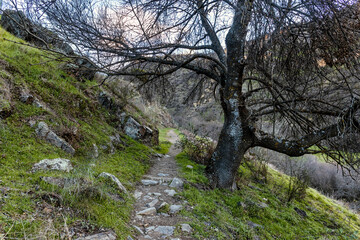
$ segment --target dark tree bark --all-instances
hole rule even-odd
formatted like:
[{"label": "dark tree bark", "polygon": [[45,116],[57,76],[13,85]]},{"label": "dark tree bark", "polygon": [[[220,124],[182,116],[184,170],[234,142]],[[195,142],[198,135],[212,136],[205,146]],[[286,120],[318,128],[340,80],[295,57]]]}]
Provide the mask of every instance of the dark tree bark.
[{"label": "dark tree bark", "polygon": [[[360,33],[359,4],[352,1],[326,0],[288,0],[284,1],[234,0],[211,1],[205,0],[140,0],[136,1],[130,0],[119,1],[115,7],[113,2],[48,0],[28,1],[29,13],[42,20],[74,45],[78,54],[89,53],[88,57],[97,62],[100,70],[110,75],[130,75],[142,85],[158,90],[161,83],[167,82],[165,76],[182,69],[201,75],[200,83],[206,79],[214,83],[215,90],[219,89],[220,100],[225,118],[223,127],[209,169],[213,187],[234,188],[234,178],[248,148],[260,146],[293,156],[316,152],[326,153],[341,165],[356,169],[358,162],[346,158],[347,149],[340,147],[337,141],[345,136],[359,137],[358,113],[360,94],[359,86],[360,72],[358,59],[360,54]],[[283,132],[278,135],[268,129],[268,124],[283,124]]]}]

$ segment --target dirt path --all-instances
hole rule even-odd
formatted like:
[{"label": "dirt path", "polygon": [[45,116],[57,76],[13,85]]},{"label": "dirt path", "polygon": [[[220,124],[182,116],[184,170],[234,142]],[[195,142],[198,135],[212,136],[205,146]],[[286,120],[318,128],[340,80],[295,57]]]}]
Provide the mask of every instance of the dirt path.
[{"label": "dirt path", "polygon": [[176,194],[182,190],[182,181],[178,175],[178,167],[174,157],[181,151],[174,146],[178,138],[177,134],[171,129],[167,135],[167,139],[173,144],[170,149],[168,155],[162,156],[156,159],[148,174],[143,176],[143,180],[138,185],[134,193],[136,201],[132,215],[131,223],[135,230],[137,235],[132,239],[162,239],[185,240],[194,239],[188,236],[192,230],[188,224],[184,224],[187,220],[178,215],[178,211],[187,207],[185,202],[179,198]]}]

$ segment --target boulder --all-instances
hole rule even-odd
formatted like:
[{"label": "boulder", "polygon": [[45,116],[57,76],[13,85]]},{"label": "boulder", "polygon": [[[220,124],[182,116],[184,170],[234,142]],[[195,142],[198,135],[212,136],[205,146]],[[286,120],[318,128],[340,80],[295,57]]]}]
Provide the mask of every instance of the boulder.
[{"label": "boulder", "polygon": [[56,170],[61,171],[70,172],[73,168],[71,164],[70,160],[61,158],[58,158],[54,159],[44,159],[42,160],[38,163],[34,164],[32,171],[45,170]]},{"label": "boulder", "polygon": [[52,131],[49,129],[48,125],[44,122],[39,122],[35,131],[38,136],[45,139],[47,141],[53,145],[60,148],[66,152],[72,155],[75,153],[75,149],[68,143],[63,139],[58,136]]},{"label": "boulder", "polygon": [[127,190],[126,189],[122,184],[118,178],[111,174],[109,173],[103,172],[99,175],[100,179],[101,177],[104,178],[111,180],[117,187],[121,192],[127,193]]}]

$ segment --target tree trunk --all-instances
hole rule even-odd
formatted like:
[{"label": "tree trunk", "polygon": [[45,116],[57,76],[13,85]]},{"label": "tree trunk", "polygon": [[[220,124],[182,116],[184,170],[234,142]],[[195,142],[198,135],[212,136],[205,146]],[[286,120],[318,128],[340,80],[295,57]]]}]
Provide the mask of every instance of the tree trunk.
[{"label": "tree trunk", "polygon": [[253,135],[244,118],[245,113],[241,111],[242,109],[240,103],[239,105],[240,100],[235,92],[233,92],[230,98],[225,98],[222,100],[225,118],[224,124],[218,140],[218,144],[212,157],[208,171],[213,187],[229,189],[234,190],[236,186],[235,183],[235,177],[242,160],[245,153],[251,146],[253,142]]}]

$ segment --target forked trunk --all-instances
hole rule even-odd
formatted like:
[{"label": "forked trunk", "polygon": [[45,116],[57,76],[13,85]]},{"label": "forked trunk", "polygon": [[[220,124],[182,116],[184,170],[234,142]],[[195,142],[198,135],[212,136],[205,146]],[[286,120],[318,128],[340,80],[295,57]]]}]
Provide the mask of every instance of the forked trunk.
[{"label": "forked trunk", "polygon": [[208,170],[213,187],[229,189],[234,190],[236,186],[235,183],[235,177],[242,160],[245,153],[252,145],[252,134],[243,118],[241,110],[237,96],[236,95],[231,98],[223,101],[223,105],[225,117],[225,121],[218,141],[218,144],[212,157],[210,165]]}]

